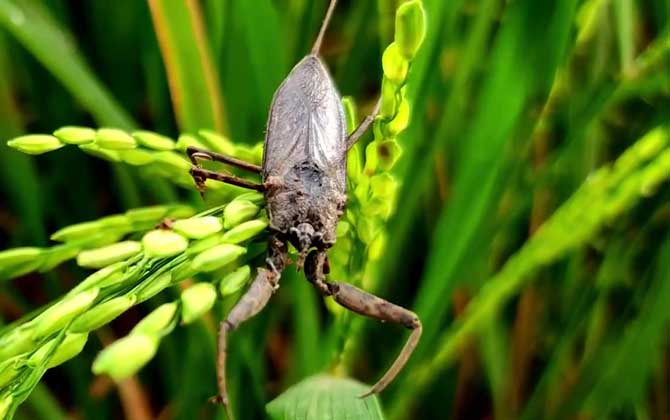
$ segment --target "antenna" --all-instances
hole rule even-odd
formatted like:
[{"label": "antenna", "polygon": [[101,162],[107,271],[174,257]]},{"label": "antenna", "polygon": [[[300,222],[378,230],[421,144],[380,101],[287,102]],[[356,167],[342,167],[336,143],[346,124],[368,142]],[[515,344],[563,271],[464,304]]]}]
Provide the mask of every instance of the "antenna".
[{"label": "antenna", "polygon": [[336,5],[337,0],[331,0],[325,17],[323,21],[319,32],[316,40],[311,50],[311,54],[315,55],[319,53],[323,38],[330,21]]}]

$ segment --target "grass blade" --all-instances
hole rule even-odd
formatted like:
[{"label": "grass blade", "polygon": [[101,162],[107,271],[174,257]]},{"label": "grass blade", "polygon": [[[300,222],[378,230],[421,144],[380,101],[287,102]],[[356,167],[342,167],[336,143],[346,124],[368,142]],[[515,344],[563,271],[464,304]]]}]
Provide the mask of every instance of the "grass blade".
[{"label": "grass blade", "polygon": [[182,131],[196,131],[200,129],[214,129],[220,132],[226,132],[224,109],[219,86],[218,73],[209,48],[206,29],[199,4],[194,0],[175,2],[167,0],[150,0],[149,4],[154,26],[166,69],[173,105],[179,126]]},{"label": "grass blade", "polygon": [[[1,187],[5,191],[8,203],[16,214],[20,214],[23,220],[23,232],[16,235],[18,240],[22,242],[31,242],[41,245],[46,241],[46,233],[44,229],[41,200],[42,196],[40,184],[36,171],[35,164],[28,156],[16,153],[11,153],[9,148],[3,140],[0,144],[0,179],[2,179]],[[22,120],[11,93],[11,84],[9,62],[6,53],[4,36],[0,33],[0,137],[4,139],[14,137],[22,132]]]},{"label": "grass blade", "polygon": [[[458,350],[471,334],[479,331],[490,322],[491,318],[496,316],[502,304],[518,292],[531,273],[588,241],[601,229],[604,224],[637,202],[645,192],[645,186],[653,189],[667,179],[667,173],[670,169],[670,153],[667,130],[659,129],[645,136],[623,154],[611,168],[603,167],[583,184],[581,188],[548,219],[522,248],[510,258],[499,272],[491,278],[469,306],[465,315],[450,327],[438,341],[437,350],[432,359],[413,371],[407,378],[411,391],[397,394],[392,411],[393,415],[400,416],[408,410],[412,400],[437,377],[437,373],[453,362]],[[568,229],[567,226],[579,226],[580,230]],[[648,153],[639,153],[646,149]]]},{"label": "grass blade", "polygon": [[[0,2],[0,24],[9,32],[38,60],[56,77],[86,110],[92,114],[98,124],[130,129],[134,128],[136,124],[130,116],[118,104],[92,72],[90,68],[79,53],[71,36],[36,0],[27,0],[19,2],[8,0]],[[114,173],[119,183],[119,195],[123,203],[130,207],[140,205],[139,194],[134,181],[129,176],[127,169],[114,165]]]},{"label": "grass blade", "polygon": [[670,259],[670,242],[666,241],[658,254],[656,267],[651,285],[644,298],[639,315],[627,325],[624,334],[610,342],[604,344],[590,359],[582,371],[578,382],[572,390],[570,397],[560,408],[556,418],[565,418],[583,407],[595,418],[609,418],[615,410],[627,407],[634,407],[645,399],[645,389],[654,366],[662,352],[662,344],[670,316],[668,309],[670,305],[670,267],[667,263]]},{"label": "grass blade", "polygon": [[[443,209],[434,234],[433,252],[429,256],[420,291],[416,301],[416,311],[425,321],[424,340],[431,343],[449,308],[441,296],[449,296],[468,261],[467,255],[476,251],[477,243],[486,242],[480,235],[502,192],[503,180],[512,166],[511,156],[505,154],[511,136],[528,140],[531,127],[524,112],[536,97],[546,95],[555,70],[564,55],[576,2],[561,2],[553,12],[534,2],[515,3],[507,12],[506,23],[498,37],[489,79],[485,83],[478,107],[479,111],[472,124],[459,156],[461,164],[455,175],[451,204]],[[533,75],[519,69],[532,69]]]},{"label": "grass blade", "polygon": [[226,94],[226,100],[230,113],[236,118],[229,118],[231,136],[237,139],[250,139],[257,140],[262,138],[267,118],[267,112],[273,94],[293,64],[288,62],[286,35],[289,31],[283,26],[279,12],[271,1],[237,2],[227,4],[225,20],[225,48],[221,53],[222,85]]},{"label": "grass blade", "polygon": [[88,65],[80,55],[70,34],[66,31],[33,0],[23,0],[19,2],[11,0],[0,1],[0,24],[7,30],[47,68],[95,118],[100,125],[107,125],[130,129],[135,125],[132,119],[115,101],[92,72]]}]

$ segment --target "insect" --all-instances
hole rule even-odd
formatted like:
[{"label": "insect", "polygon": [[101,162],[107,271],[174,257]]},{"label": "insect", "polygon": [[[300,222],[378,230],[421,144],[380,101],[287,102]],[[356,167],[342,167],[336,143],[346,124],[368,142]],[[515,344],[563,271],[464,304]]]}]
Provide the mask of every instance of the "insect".
[{"label": "insect", "polygon": [[[335,243],[337,223],[346,206],[346,164],[347,152],[370,126],[378,112],[380,104],[349,136],[340,96],[324,63],[318,55],[325,31],[332,16],[337,0],[331,0],[320,30],[311,52],[296,65],[276,91],[269,111],[262,167],[227,156],[191,147],[187,150],[193,165],[191,173],[199,189],[203,192],[206,179],[212,179],[265,193],[271,235],[268,244],[267,267],[259,269],[249,288],[219,327],[217,364],[218,394],[214,401],[224,404],[230,415],[225,376],[227,339],[230,332],[262,310],[278,287],[281,273],[290,261],[287,244],[291,243],[299,252],[296,263],[299,270],[304,267],[305,277],[325,296],[331,297],[339,304],[358,314],[403,325],[412,331],[410,337],[392,365],[382,377],[363,397],[382,391],[394,378],[405,364],[419,341],[422,328],[419,318],[412,312],[346,283],[326,280],[329,269],[327,250]],[[199,160],[213,160],[262,175],[262,183],[255,183],[229,174],[207,170],[199,165]]]}]

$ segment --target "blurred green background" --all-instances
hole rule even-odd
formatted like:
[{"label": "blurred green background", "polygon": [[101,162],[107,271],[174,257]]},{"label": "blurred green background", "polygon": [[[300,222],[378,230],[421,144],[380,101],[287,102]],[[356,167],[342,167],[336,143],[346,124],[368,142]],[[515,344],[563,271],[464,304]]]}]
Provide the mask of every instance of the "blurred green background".
[{"label": "blurred green background", "polygon": [[[417,311],[425,327],[421,345],[402,374],[380,398],[389,419],[572,419],[670,419],[670,185],[668,125],[670,121],[670,3],[666,0],[478,0],[423,0],[429,24],[425,42],[411,68],[407,86],[412,118],[400,141],[404,153],[393,174],[402,183],[375,293]],[[174,0],[132,1],[0,0],[0,223],[0,248],[48,244],[48,234],[63,226],[144,205],[183,202],[205,208],[196,191],[177,187],[138,168],[106,163],[71,147],[33,158],[9,149],[3,140],[25,133],[48,133],[64,125],[149,129],[173,137],[208,127],[242,144],[262,141],[271,95],[293,65],[309,50],[327,6],[324,0]],[[214,327],[206,322],[177,330],[163,340],[157,357],[137,377],[118,386],[89,372],[91,362],[103,344],[123,335],[164,297],[131,310],[95,336],[78,357],[49,373],[15,417],[23,419],[222,418],[222,412],[204,403],[214,389]],[[242,418],[262,418],[264,404],[292,384],[329,366],[328,356],[342,345],[324,339],[333,318],[299,276],[292,276],[262,314],[235,334],[229,372],[239,390],[232,396]],[[394,14],[399,0],[340,1],[322,51],[342,94],[354,97],[363,116],[379,95],[382,51],[393,39]],[[45,275],[32,274],[0,284],[0,314],[7,323],[57,298],[88,274],[71,263]],[[367,321],[350,330],[358,339],[346,357],[350,375],[371,384],[391,361],[405,337],[397,328]],[[633,146],[634,150],[612,167],[608,166]]]}]

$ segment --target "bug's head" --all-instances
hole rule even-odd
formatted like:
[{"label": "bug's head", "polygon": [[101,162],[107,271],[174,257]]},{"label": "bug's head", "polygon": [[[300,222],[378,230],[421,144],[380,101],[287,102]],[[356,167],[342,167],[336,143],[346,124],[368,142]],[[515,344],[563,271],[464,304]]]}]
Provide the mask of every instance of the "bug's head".
[{"label": "bug's head", "polygon": [[296,227],[292,227],[289,231],[291,244],[292,243],[299,252],[297,263],[297,269],[301,270],[309,250],[313,247],[321,247],[323,240],[323,234],[320,232],[316,232],[312,225],[308,223],[301,223]]}]

